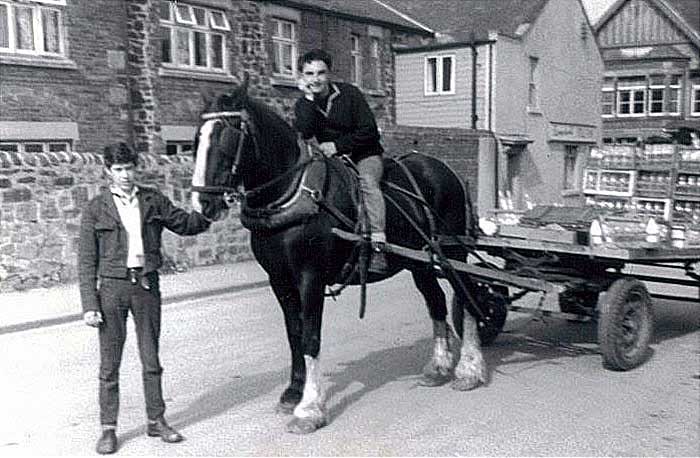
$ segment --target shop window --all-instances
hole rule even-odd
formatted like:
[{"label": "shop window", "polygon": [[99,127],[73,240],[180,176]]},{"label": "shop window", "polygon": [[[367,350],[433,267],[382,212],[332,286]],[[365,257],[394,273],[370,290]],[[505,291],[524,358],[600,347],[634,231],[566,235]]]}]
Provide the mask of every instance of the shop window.
[{"label": "shop window", "polygon": [[65,0],[35,0],[31,1],[0,1],[0,52],[6,53],[45,56],[63,56],[65,48],[63,33],[63,6],[65,6]]},{"label": "shop window", "polygon": [[161,43],[161,53],[163,65],[171,68],[190,69],[219,72],[223,72],[227,66],[225,56],[227,55],[226,32],[230,31],[230,25],[224,12],[171,0],[160,0],[160,22],[163,33]]}]

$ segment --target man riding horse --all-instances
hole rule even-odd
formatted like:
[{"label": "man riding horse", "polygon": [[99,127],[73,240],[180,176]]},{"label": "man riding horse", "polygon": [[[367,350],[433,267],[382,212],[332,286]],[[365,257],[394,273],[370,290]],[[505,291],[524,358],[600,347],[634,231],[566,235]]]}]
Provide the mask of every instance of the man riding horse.
[{"label": "man riding horse", "polygon": [[313,49],[302,56],[300,68],[302,75],[298,85],[305,95],[297,100],[295,107],[296,121],[295,126],[305,140],[315,138],[321,151],[327,156],[346,155],[354,162],[359,175],[360,189],[366,208],[373,248],[369,271],[378,274],[385,274],[387,270],[387,262],[381,247],[386,242],[385,225],[385,205],[380,185],[383,172],[382,154],[384,154],[374,116],[361,91],[351,84],[331,81],[332,57],[322,49]]}]

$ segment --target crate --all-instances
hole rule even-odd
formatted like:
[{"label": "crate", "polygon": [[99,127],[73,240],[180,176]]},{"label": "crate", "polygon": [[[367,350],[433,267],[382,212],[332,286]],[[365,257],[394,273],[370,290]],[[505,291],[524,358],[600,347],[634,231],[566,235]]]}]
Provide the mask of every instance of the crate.
[{"label": "crate", "polygon": [[668,198],[658,198],[638,197],[634,197],[631,202],[633,214],[639,217],[647,218],[651,217],[664,220],[669,221],[671,217],[672,203],[672,199]]},{"label": "crate", "polygon": [[641,197],[648,197],[663,198],[670,197],[673,190],[672,181],[671,182],[672,176],[671,171],[646,171],[638,171],[636,178],[636,190],[635,194]]},{"label": "crate", "polygon": [[676,198],[673,203],[673,207],[671,213],[671,217],[674,224],[683,224],[695,226],[700,226],[700,199],[695,200],[691,199],[680,199]]},{"label": "crate", "polygon": [[642,151],[639,152],[636,159],[636,169],[655,170],[669,170],[675,166],[676,158],[675,149],[675,145],[671,144],[647,144]]},{"label": "crate", "polygon": [[700,174],[700,149],[696,149],[684,147],[681,149],[679,149],[679,154],[678,169],[679,173],[696,173]]},{"label": "crate", "polygon": [[633,145],[606,145],[601,148],[591,148],[587,161],[587,168],[596,169],[630,170],[635,168],[635,158],[637,155],[637,148]]},{"label": "crate", "polygon": [[679,171],[676,178],[676,182],[674,183],[673,192],[674,197],[678,198],[689,197],[700,197],[700,171],[696,173],[682,172]]}]

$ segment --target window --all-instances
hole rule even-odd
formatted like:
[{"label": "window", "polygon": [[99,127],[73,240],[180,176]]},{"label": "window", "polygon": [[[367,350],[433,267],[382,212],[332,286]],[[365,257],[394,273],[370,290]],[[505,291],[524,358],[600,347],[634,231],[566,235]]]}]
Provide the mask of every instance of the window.
[{"label": "window", "polygon": [[71,147],[70,142],[64,141],[2,141],[0,144],[0,151],[24,153],[37,153],[60,152],[71,152]]},{"label": "window", "polygon": [[539,77],[538,74],[538,70],[539,58],[530,56],[529,59],[529,76],[528,99],[528,109],[532,110],[539,108],[538,93],[538,89],[537,85]]},{"label": "window", "polygon": [[615,97],[615,85],[613,78],[605,78],[603,84],[601,97],[602,115],[605,117],[609,117],[614,115]]},{"label": "window", "polygon": [[449,56],[431,56],[426,58],[425,75],[425,86],[424,90],[426,95],[437,94],[452,94],[455,92],[454,87],[454,81],[455,77],[453,69],[455,57],[451,55]]},{"label": "window", "polygon": [[642,116],[645,114],[646,94],[646,82],[644,77],[631,77],[627,78],[621,78],[618,80],[617,99],[617,113],[619,117],[628,116]]},{"label": "window", "polygon": [[160,15],[161,26],[164,32],[161,43],[162,62],[165,66],[179,68],[223,72],[225,68],[226,45],[225,32],[230,30],[228,20],[223,11],[196,6],[170,0],[161,0]]},{"label": "window", "polygon": [[370,52],[371,82],[370,82],[372,89],[381,89],[383,85],[382,82],[381,50],[381,44],[379,38],[372,38]]},{"label": "window", "polygon": [[672,75],[669,77],[668,94],[668,99],[667,103],[666,110],[668,114],[679,115],[680,113],[680,105],[681,83],[681,75]]},{"label": "window", "polygon": [[665,110],[664,97],[665,90],[664,77],[663,75],[651,75],[649,78],[649,88],[648,92],[649,106],[649,114],[654,115],[663,114]]},{"label": "window", "polygon": [[64,43],[62,10],[56,6],[65,6],[65,0],[36,0],[32,1],[0,1],[0,52],[19,54],[47,56],[63,56],[65,47]]},{"label": "window", "polygon": [[357,86],[362,88],[362,57],[360,41],[360,37],[357,35],[351,35],[351,82]]},{"label": "window", "polygon": [[691,92],[691,110],[690,114],[693,116],[700,116],[700,84],[693,84]]},{"label": "window", "polygon": [[275,75],[292,78],[296,78],[297,44],[296,32],[297,26],[295,22],[282,19],[274,18],[272,34],[273,54],[272,58],[273,62],[273,72]]},{"label": "window", "polygon": [[192,155],[193,151],[193,145],[192,141],[166,141],[166,155],[180,155],[178,156],[187,155]]},{"label": "window", "polygon": [[563,190],[575,190],[577,185],[576,181],[577,173],[578,151],[578,146],[574,145],[565,145]]}]

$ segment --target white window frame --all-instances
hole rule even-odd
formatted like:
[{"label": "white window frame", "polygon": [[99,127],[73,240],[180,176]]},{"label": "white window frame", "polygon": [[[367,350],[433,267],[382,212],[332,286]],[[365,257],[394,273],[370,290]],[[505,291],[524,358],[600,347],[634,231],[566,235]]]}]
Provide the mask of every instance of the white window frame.
[{"label": "white window frame", "polygon": [[[603,82],[601,93],[601,113],[602,117],[607,118],[611,118],[615,116],[616,112],[616,104],[615,83],[614,79],[610,78],[605,78]],[[609,94],[613,96],[611,102],[605,102],[603,96]],[[605,113],[605,107],[609,105],[610,113]]]},{"label": "white window frame", "polygon": [[[225,11],[169,0],[160,2],[160,6],[168,5],[169,10],[166,19],[160,17],[160,25],[169,33],[170,55],[162,58],[162,66],[166,68],[190,70],[217,73],[228,73],[228,54],[227,33],[231,28]],[[195,42],[195,37],[198,33],[204,35],[206,52],[205,59],[205,65],[198,65],[196,61]],[[187,34],[188,63],[178,62],[178,32]],[[212,41],[216,35],[221,41],[221,47],[220,51],[221,67],[214,66],[215,54]],[[201,24],[197,24],[195,10],[204,11],[204,17]],[[216,24],[214,16],[223,19],[223,24]],[[189,17],[183,16],[186,10]]]},{"label": "white window frame", "polygon": [[372,81],[375,87],[373,88],[379,90],[383,87],[381,51],[381,43],[380,39],[376,37],[371,38],[370,52],[370,56],[372,69],[373,73],[372,77]]},{"label": "white window frame", "polygon": [[700,83],[698,84],[692,84],[691,89],[691,102],[689,114],[692,116],[696,117],[700,116]]},{"label": "white window frame", "polygon": [[[453,54],[437,54],[433,55],[427,55],[424,59],[424,95],[429,96],[434,96],[455,94],[455,73],[456,56]],[[450,86],[449,90],[444,90],[444,64],[446,60],[450,60]],[[435,60],[436,74],[434,84],[435,82],[435,90],[431,86],[430,66],[429,62],[434,59]]]},{"label": "white window frame", "polygon": [[[617,116],[620,117],[642,117],[647,116],[647,89],[646,85],[632,84],[628,85],[618,83],[616,94],[616,102]],[[642,107],[642,113],[634,113],[635,103],[641,103]],[[620,107],[624,104],[629,104],[630,108],[630,113],[623,113]],[[635,94],[639,93],[642,93],[643,100],[639,102],[635,100]],[[630,95],[629,101],[624,102],[621,94],[626,93]]]},{"label": "white window frame", "polygon": [[[0,151],[7,151],[3,147],[10,145],[16,147],[18,153],[35,154],[39,153],[62,152],[71,152],[72,150],[70,141],[64,140],[33,140],[7,141],[0,141]],[[37,145],[41,147],[42,151],[34,151],[26,152],[28,145]],[[51,151],[52,146],[61,145],[63,149],[56,151]]]},{"label": "white window frame", "polygon": [[[284,18],[275,17],[272,19],[274,28],[272,32],[273,60],[273,75],[280,77],[296,79],[298,74],[296,63],[298,59],[298,45],[297,32],[298,26],[297,22]],[[291,71],[278,71],[276,68],[284,69],[283,62],[277,62],[281,57],[282,47],[290,47]],[[290,25],[291,33],[291,38],[282,36],[281,32],[283,25]]]},{"label": "white window frame", "polygon": [[[650,75],[647,94],[647,111],[650,116],[664,116],[666,113],[667,96],[666,98],[666,86],[663,75]],[[652,111],[652,105],[655,103],[661,103],[661,110],[656,112]],[[654,100],[653,95],[654,91],[661,91],[661,100]],[[657,83],[653,83],[651,79],[661,77],[661,81]]]},{"label": "white window frame", "polygon": [[[667,87],[668,95],[666,99],[666,103],[664,109],[668,115],[681,115],[681,99],[682,101],[681,93],[681,83],[682,79],[681,75],[668,75],[669,81]],[[668,109],[669,105],[673,101],[672,94],[675,94],[675,101],[676,107],[675,111]],[[677,84],[673,84],[673,78],[677,78],[676,83]]]},{"label": "white window frame", "polygon": [[530,111],[539,111],[540,107],[539,100],[539,95],[538,91],[539,87],[540,71],[539,58],[534,56],[529,56],[528,63],[529,67],[528,88],[528,102],[527,109]]},{"label": "white window frame", "polygon": [[[16,55],[37,56],[65,56],[65,38],[63,20],[63,13],[62,9],[51,6],[65,6],[65,0],[34,0],[26,2],[21,2],[2,0],[0,4],[6,8],[7,14],[7,22],[6,27],[8,35],[8,47],[0,47],[0,53],[7,53]],[[32,9],[32,49],[22,49],[17,47],[16,12],[17,7]],[[58,52],[46,51],[44,45],[44,32],[43,15],[42,13],[46,11],[56,13],[58,19],[57,36]]]},{"label": "white window frame", "polygon": [[351,34],[350,40],[351,42],[350,50],[351,66],[351,76],[350,74],[351,83],[362,89],[363,83],[362,58],[361,40],[359,35],[355,34]]}]

